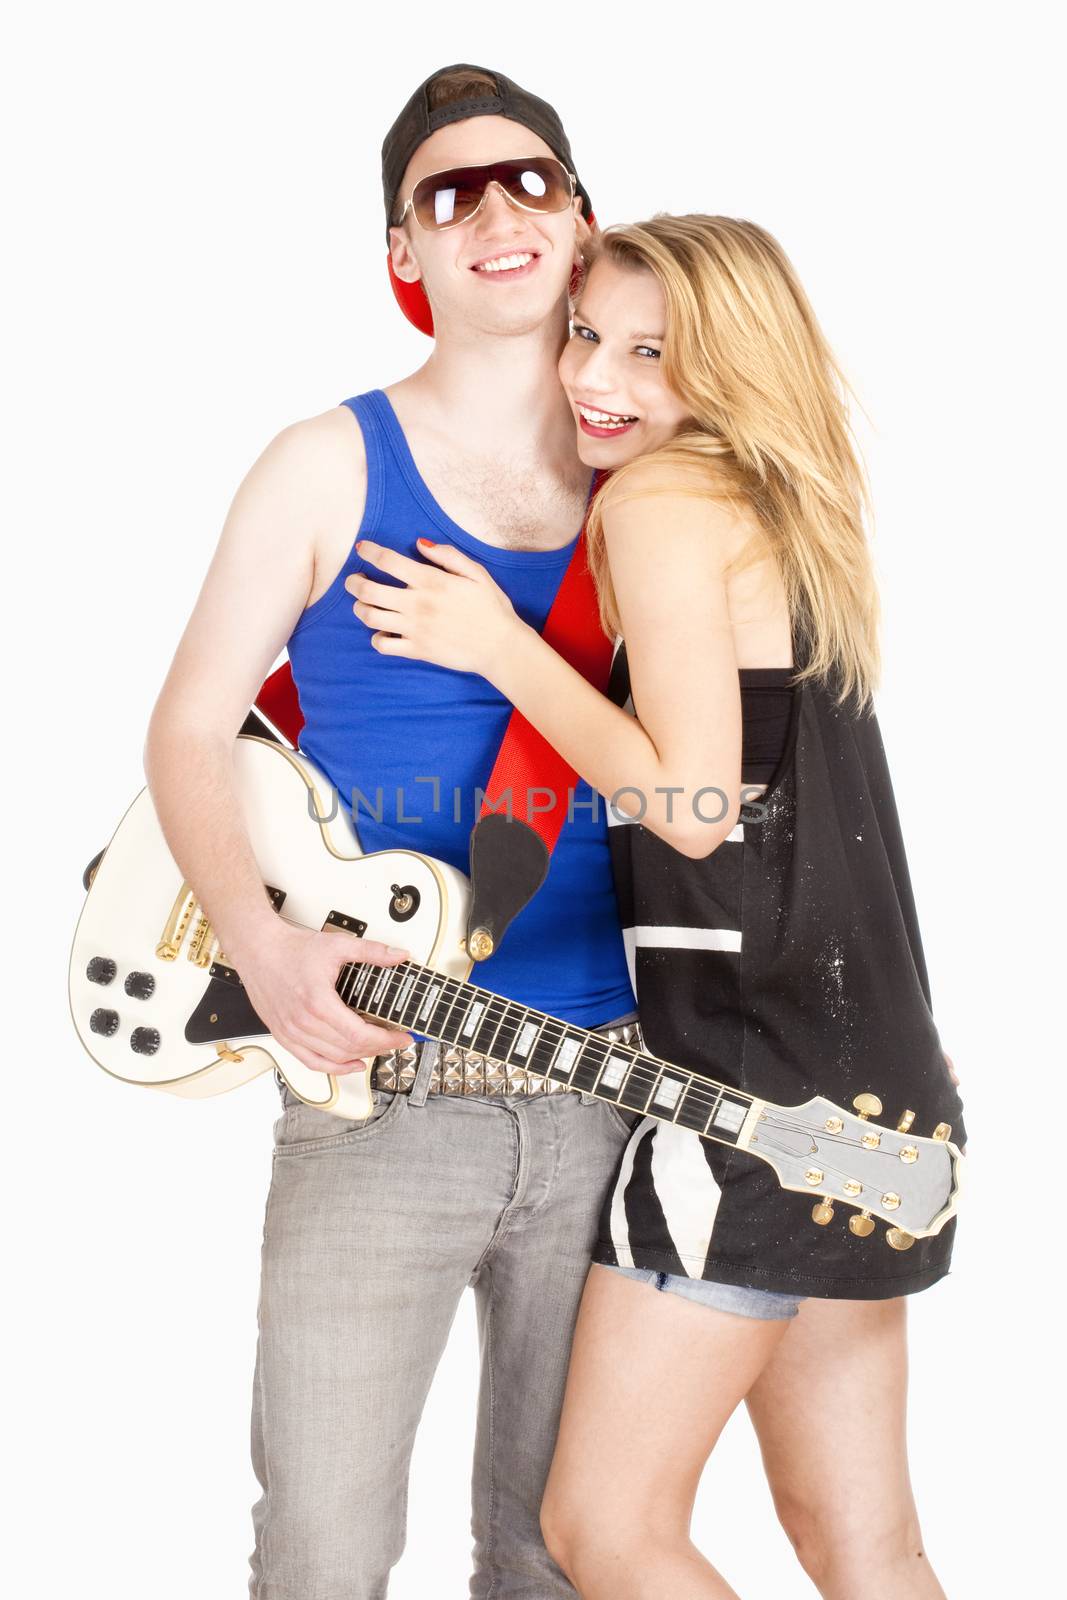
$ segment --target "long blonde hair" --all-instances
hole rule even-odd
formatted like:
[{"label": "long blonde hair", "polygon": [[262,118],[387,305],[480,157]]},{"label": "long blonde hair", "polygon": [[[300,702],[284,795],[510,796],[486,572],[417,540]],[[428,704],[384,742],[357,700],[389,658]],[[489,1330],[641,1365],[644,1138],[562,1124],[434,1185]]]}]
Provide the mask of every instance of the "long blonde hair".
[{"label": "long blonde hair", "polygon": [[[588,560],[597,585],[602,623],[611,636],[621,631],[603,536],[603,496],[624,494],[627,473],[640,462],[657,461],[680,466],[679,487],[748,505],[755,514],[781,575],[796,636],[802,641],[805,657],[795,677],[836,680],[838,704],[854,693],[859,710],[872,698],[880,670],[878,592],[863,519],[870,506],[866,482],[847,416],[848,387],[788,257],[771,234],[749,221],[717,216],[659,214],[640,224],[614,226],[589,243],[584,252],[586,268],[605,258],[622,267],[652,271],[662,287],[668,309],[661,369],[669,388],[684,402],[693,420],[663,446],[617,470],[593,501],[587,523]],[[742,567],[765,552],[751,550]]]}]

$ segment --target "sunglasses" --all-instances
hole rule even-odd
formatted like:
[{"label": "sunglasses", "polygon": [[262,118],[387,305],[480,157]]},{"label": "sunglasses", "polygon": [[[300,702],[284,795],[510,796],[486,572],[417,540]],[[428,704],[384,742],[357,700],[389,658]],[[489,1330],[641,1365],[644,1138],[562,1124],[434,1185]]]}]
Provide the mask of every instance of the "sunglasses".
[{"label": "sunglasses", "polygon": [[538,214],[559,213],[567,208],[575,192],[576,178],[555,158],[534,157],[522,160],[506,160],[488,164],[454,168],[427,175],[416,184],[394,226],[401,226],[410,208],[421,228],[431,231],[441,231],[472,219],[484,207],[491,185],[500,187],[508,202],[519,209]]}]

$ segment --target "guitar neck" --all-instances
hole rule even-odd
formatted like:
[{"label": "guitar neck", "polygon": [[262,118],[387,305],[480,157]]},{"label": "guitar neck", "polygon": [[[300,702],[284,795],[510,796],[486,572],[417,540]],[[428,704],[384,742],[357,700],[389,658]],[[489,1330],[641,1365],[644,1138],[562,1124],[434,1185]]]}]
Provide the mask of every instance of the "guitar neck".
[{"label": "guitar neck", "polygon": [[346,1005],[366,1016],[534,1073],[633,1111],[679,1125],[719,1143],[734,1146],[755,1099],[738,1090],[608,1039],[605,1035],[572,1024],[408,960],[390,968],[359,962],[343,966],[336,987]]}]

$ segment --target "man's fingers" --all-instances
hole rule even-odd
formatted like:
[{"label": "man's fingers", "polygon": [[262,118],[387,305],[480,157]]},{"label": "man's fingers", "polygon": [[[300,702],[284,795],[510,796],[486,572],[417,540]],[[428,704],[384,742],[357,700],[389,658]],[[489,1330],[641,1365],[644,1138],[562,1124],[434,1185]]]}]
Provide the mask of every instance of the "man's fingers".
[{"label": "man's fingers", "polygon": [[359,959],[370,963],[394,965],[399,961],[412,958],[408,947],[388,945],[380,941],[352,937],[353,942],[360,947]]},{"label": "man's fingers", "polygon": [[368,1062],[358,1059],[350,1059],[346,1061],[337,1062],[310,1050],[301,1049],[299,1056],[304,1065],[315,1071],[330,1075],[343,1076],[355,1070],[366,1070]]},{"label": "man's fingers", "polygon": [[365,1058],[356,1058],[333,1069],[334,1075],[342,1076],[359,1071],[367,1071],[373,1062],[374,1056],[369,1056]]}]

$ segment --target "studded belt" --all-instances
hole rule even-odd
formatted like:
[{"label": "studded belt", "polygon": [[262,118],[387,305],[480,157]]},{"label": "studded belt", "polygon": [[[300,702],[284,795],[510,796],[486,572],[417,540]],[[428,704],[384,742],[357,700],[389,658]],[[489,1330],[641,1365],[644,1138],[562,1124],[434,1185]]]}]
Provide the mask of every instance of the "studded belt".
[{"label": "studded belt", "polygon": [[[567,1092],[566,1084],[535,1074],[527,1069],[471,1051],[462,1046],[442,1044],[432,1070],[427,1093],[432,1094],[467,1095],[522,1095]],[[422,1044],[418,1043],[376,1057],[372,1066],[371,1088],[407,1093],[412,1089],[417,1073]],[[602,1034],[612,1042],[644,1048],[637,1021],[591,1030]]]}]

